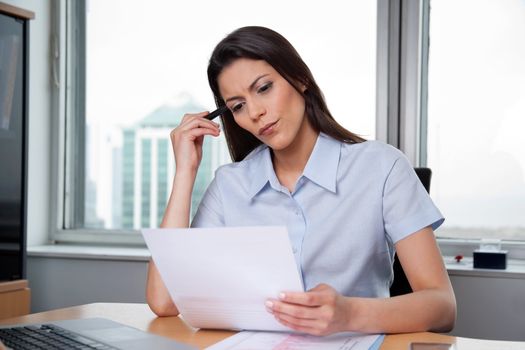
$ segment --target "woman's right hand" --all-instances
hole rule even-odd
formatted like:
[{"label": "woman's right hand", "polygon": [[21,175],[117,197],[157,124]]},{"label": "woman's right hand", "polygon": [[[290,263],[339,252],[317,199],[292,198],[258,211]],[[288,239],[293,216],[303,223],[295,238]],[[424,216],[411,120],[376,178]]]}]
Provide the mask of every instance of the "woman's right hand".
[{"label": "woman's right hand", "polygon": [[202,112],[195,114],[185,114],[179,126],[172,130],[170,134],[176,165],[177,172],[183,172],[187,171],[196,175],[202,156],[202,147],[205,134],[217,137],[220,133],[220,129],[218,124],[204,118],[209,112]]}]

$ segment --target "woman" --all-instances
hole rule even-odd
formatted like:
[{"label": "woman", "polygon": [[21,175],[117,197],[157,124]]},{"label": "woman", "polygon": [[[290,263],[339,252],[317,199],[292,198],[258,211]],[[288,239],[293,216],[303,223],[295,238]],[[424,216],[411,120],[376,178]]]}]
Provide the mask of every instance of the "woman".
[{"label": "woman", "polygon": [[[308,68],[288,41],[276,32],[260,27],[244,27],[233,32],[219,43],[212,54],[208,68],[208,79],[218,107],[227,104],[228,110],[222,117],[225,134],[234,163],[219,168],[202,201],[192,223],[192,227],[213,226],[287,225],[298,268],[302,274],[306,292],[298,293],[283,291],[279,298],[266,301],[266,308],[282,324],[297,331],[318,335],[325,335],[342,331],[397,333],[431,330],[446,331],[453,327],[456,312],[455,297],[432,231],[445,220],[432,202],[403,154],[391,146],[375,141],[366,141],[341,127],[330,114],[321,92]],[[188,227],[192,189],[202,154],[203,137],[220,135],[219,125],[205,119],[207,112],[185,115],[181,123],[171,134],[177,169],[162,227]],[[153,311],[160,316],[179,314],[152,261],[148,273],[147,300]],[[392,278],[392,259],[396,250],[414,293],[389,298],[389,288]]]}]

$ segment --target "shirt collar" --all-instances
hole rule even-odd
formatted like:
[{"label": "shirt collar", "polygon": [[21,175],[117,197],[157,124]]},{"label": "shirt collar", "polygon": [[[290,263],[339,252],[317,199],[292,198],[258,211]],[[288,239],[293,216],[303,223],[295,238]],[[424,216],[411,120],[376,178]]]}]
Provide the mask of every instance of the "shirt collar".
[{"label": "shirt collar", "polygon": [[[337,171],[339,163],[341,147],[340,142],[322,133],[320,133],[303,173],[303,176],[322,187],[336,194],[336,189]],[[260,192],[268,182],[276,191],[281,187],[274,171],[269,148],[263,145],[260,150],[249,156],[255,163],[252,169],[251,178],[252,179],[248,194],[252,198]]]},{"label": "shirt collar", "polygon": [[325,134],[320,133],[311,155],[306,165],[303,175],[313,182],[326,189],[336,194],[337,171],[339,163],[341,148],[341,143]]},{"label": "shirt collar", "polygon": [[269,148],[265,145],[261,145],[259,150],[254,151],[254,153],[247,156],[253,159],[251,161],[255,162],[251,172],[251,183],[248,194],[250,198],[252,198],[259,193],[262,189],[267,183],[272,181],[278,183],[273,167],[271,156]]}]

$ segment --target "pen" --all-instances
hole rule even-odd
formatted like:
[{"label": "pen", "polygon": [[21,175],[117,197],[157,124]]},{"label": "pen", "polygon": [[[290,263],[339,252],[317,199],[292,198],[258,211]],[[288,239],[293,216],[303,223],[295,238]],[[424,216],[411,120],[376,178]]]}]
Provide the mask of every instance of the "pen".
[{"label": "pen", "polygon": [[218,116],[219,116],[225,112],[228,108],[225,104],[214,111],[210,113],[203,118],[205,118],[209,120],[212,120]]}]

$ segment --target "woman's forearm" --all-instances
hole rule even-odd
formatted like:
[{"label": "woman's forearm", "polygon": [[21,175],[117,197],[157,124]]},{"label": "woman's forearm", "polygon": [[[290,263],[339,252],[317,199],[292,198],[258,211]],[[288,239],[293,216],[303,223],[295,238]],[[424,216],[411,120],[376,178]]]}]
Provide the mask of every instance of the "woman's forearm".
[{"label": "woman's forearm", "polygon": [[[194,174],[186,174],[178,173],[173,182],[172,192],[166,208],[162,222],[160,226],[164,228],[183,228],[189,226],[189,220],[191,204],[191,194],[195,178]],[[146,299],[151,309],[159,316],[171,316],[178,315],[179,311],[173,302],[165,285],[153,261],[150,261],[148,273],[146,292]]]},{"label": "woman's forearm", "polygon": [[146,295],[146,299],[149,306],[154,313],[159,316],[175,316],[179,314],[179,312],[162,280],[153,260],[149,262]]},{"label": "woman's forearm", "polygon": [[404,295],[388,298],[347,298],[346,303],[348,319],[348,329],[353,331],[377,333],[402,333],[407,332],[430,331],[444,332],[449,331],[453,328],[456,316],[456,304],[454,294],[451,289],[426,289]]},{"label": "woman's forearm", "polygon": [[189,221],[191,206],[191,196],[195,180],[196,174],[191,171],[177,174],[174,179],[171,193],[160,227],[165,228],[182,228],[189,227]]}]

